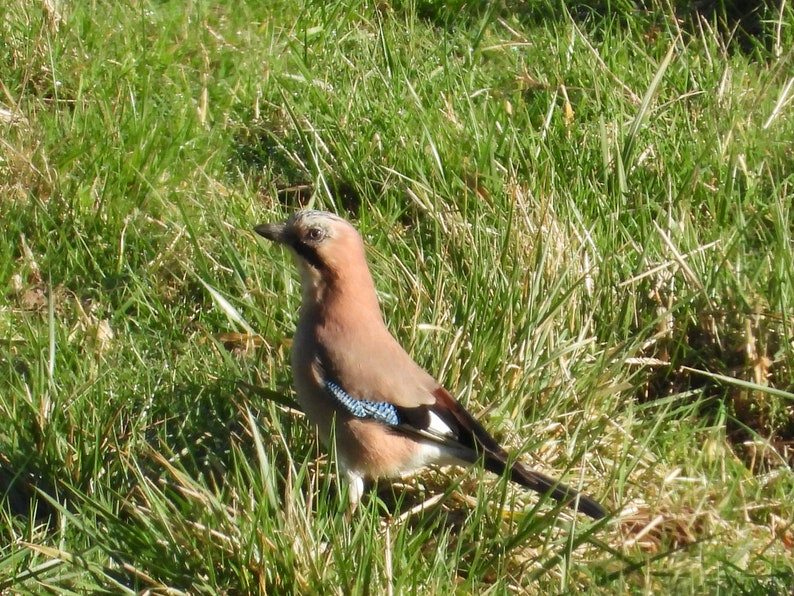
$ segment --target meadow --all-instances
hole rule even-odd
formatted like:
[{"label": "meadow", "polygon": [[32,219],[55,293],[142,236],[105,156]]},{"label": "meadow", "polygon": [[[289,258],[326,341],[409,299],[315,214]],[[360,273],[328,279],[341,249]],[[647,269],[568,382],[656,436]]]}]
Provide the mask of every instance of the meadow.
[{"label": "meadow", "polygon": [[[790,594],[794,578],[794,14],[791,2],[767,3],[751,36],[719,10],[702,14],[663,2],[310,1],[6,1],[0,8],[0,592],[11,594],[450,594]],[[348,515],[344,484],[293,400],[288,356],[301,294],[290,255],[253,234],[254,225],[282,219],[301,207],[333,210],[361,229],[387,324],[403,345],[523,462],[599,498],[612,515],[596,523],[480,469],[441,468],[370,488],[356,513]]]}]

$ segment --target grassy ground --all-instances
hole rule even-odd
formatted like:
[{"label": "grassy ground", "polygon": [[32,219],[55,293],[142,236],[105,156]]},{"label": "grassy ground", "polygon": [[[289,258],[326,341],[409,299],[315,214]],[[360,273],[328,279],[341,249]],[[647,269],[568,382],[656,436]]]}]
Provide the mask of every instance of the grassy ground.
[{"label": "grassy ground", "polygon": [[[12,593],[494,593],[788,593],[794,581],[793,375],[794,15],[789,2],[764,14],[765,35],[741,49],[717,32],[716,20],[688,24],[661,7],[645,12],[617,2],[600,11],[546,0],[514,6],[457,2],[444,9],[431,2],[11,2],[0,7],[0,210],[5,234],[0,242],[0,497],[0,591]],[[593,525],[479,470],[431,470],[396,486],[381,485],[350,520],[332,466],[290,400],[289,343],[300,295],[288,256],[256,239],[250,229],[308,204],[347,214],[364,233],[385,315],[401,342],[525,461],[588,491],[615,512],[605,524]]]}]

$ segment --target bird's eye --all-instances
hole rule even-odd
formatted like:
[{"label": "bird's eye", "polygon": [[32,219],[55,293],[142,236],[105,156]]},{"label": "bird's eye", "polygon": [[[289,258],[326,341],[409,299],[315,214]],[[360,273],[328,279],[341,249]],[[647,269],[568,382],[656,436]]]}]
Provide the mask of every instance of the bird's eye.
[{"label": "bird's eye", "polygon": [[323,236],[323,231],[319,228],[309,228],[306,232],[305,239],[310,242],[317,242],[321,240]]}]

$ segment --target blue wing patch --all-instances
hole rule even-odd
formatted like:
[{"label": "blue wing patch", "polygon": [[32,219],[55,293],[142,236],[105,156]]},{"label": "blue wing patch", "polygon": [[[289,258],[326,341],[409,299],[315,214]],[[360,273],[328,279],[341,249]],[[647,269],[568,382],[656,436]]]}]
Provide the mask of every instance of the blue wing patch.
[{"label": "blue wing patch", "polygon": [[325,388],[327,393],[345,408],[352,415],[359,418],[369,418],[388,425],[396,426],[400,424],[400,420],[396,407],[386,402],[376,402],[365,400],[355,399],[337,384],[331,381],[325,381]]}]

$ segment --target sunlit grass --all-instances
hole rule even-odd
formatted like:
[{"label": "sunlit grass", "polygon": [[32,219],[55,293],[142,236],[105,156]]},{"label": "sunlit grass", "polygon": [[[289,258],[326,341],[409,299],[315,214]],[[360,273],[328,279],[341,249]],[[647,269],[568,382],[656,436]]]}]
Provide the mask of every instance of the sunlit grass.
[{"label": "sunlit grass", "polygon": [[[5,233],[0,246],[0,276],[6,289],[0,314],[0,590],[12,593],[417,593],[713,593],[788,593],[794,577],[791,442],[793,437],[791,307],[794,303],[791,7],[769,14],[769,41],[743,53],[711,21],[689,26],[663,8],[645,12],[617,3],[605,13],[549,3],[516,8],[418,3],[37,4],[13,2],[3,7],[0,100],[0,205]],[[404,482],[379,484],[351,518],[333,461],[319,447],[290,396],[289,350],[300,295],[289,256],[257,239],[250,229],[307,205],[333,210],[353,219],[368,243],[370,262],[387,322],[402,344],[524,461],[594,495],[615,514],[599,526],[479,470],[430,470]]]}]

